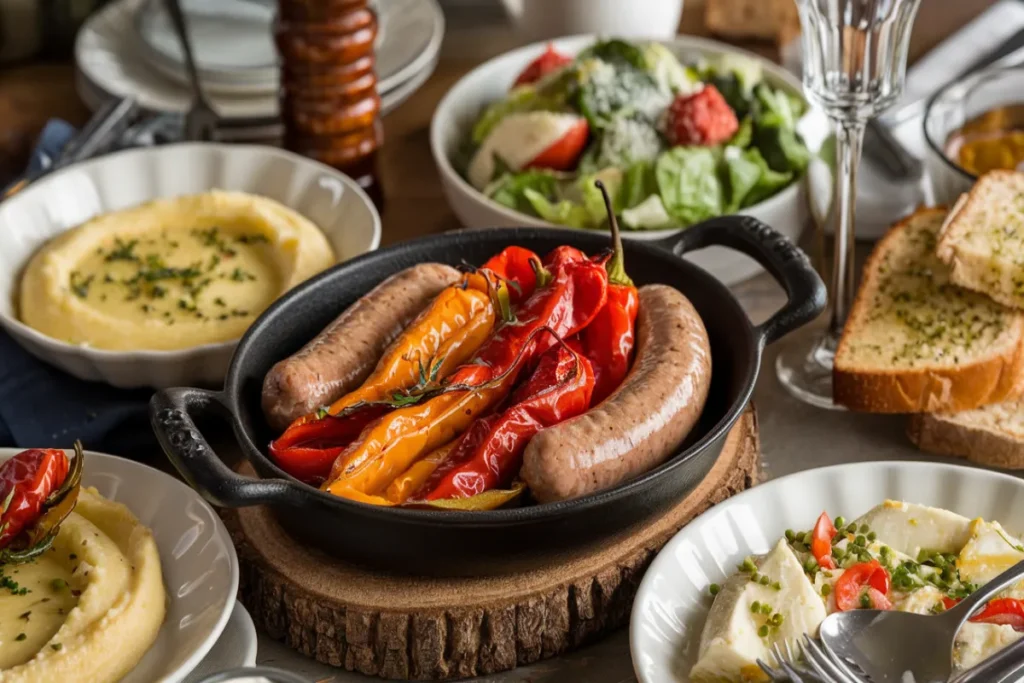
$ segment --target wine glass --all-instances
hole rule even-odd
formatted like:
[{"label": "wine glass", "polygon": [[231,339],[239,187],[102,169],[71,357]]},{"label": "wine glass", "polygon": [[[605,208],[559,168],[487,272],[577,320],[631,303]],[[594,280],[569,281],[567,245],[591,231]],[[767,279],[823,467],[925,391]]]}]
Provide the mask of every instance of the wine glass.
[{"label": "wine glass", "polygon": [[896,102],[903,91],[910,31],[920,0],[796,0],[802,28],[803,66],[803,88],[809,100],[823,109],[834,125],[836,140],[836,169],[834,184],[832,217],[835,222],[831,296],[828,326],[823,336],[817,332],[800,336],[778,354],[776,369],[781,383],[799,399],[820,407],[835,408],[832,398],[832,371],[835,352],[854,294],[854,238],[856,178],[865,128],[868,121]]}]

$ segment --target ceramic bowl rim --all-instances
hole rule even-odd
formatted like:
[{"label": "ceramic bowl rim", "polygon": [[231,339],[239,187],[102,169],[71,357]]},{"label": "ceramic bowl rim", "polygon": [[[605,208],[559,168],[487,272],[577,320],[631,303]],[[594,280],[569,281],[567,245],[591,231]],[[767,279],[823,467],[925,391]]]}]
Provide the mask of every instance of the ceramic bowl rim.
[{"label": "ceramic bowl rim", "polygon": [[[5,201],[16,202],[22,194],[47,192],[52,184],[58,181],[63,174],[86,171],[118,159],[183,150],[194,153],[207,154],[214,153],[229,154],[242,153],[257,154],[285,159],[295,165],[307,164],[319,171],[334,177],[341,182],[371,209],[370,213],[373,220],[371,244],[367,253],[371,253],[379,248],[382,232],[381,218],[373,203],[363,189],[348,176],[320,162],[306,158],[285,150],[257,144],[242,144],[182,142],[148,148],[132,148],[118,151],[71,165],[32,183],[23,190]],[[18,319],[13,306],[10,313],[0,310],[0,326],[16,337],[23,337],[43,347],[51,354],[75,355],[91,359],[96,362],[122,361],[165,362],[185,361],[193,355],[228,351],[239,343],[241,337],[225,341],[200,344],[181,349],[167,350],[138,349],[130,350],[115,350],[94,348],[87,345],[69,343],[39,332]],[[16,294],[27,261],[6,276],[12,281],[11,293]],[[76,226],[69,226],[64,232]]]}]

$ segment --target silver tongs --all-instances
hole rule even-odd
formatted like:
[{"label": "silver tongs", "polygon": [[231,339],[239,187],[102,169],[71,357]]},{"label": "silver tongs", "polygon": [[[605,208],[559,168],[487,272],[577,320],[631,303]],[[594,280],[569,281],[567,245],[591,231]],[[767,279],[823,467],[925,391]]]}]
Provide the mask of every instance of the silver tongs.
[{"label": "silver tongs", "polygon": [[22,189],[30,183],[48,174],[72,164],[101,154],[114,144],[128,127],[139,111],[138,106],[134,98],[110,99],[99,108],[79,133],[67,143],[59,155],[39,171],[23,177],[4,192],[3,198],[7,198]]}]

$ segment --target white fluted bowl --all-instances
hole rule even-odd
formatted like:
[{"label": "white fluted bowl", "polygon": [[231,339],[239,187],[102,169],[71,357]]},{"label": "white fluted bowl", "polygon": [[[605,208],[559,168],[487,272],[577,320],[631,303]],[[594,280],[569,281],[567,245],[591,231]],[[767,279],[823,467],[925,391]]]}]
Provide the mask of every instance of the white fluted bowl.
[{"label": "white fluted bowl", "polygon": [[[227,624],[235,605],[239,579],[237,556],[226,527],[210,506],[183,482],[153,468],[124,458],[86,451],[82,485],[96,488],[102,496],[127,506],[140,522],[151,529],[158,549],[168,602],[166,616],[154,643],[133,670],[122,679],[120,683],[178,683],[197,666],[212,648]],[[18,449],[0,448],[0,463],[16,454]]]},{"label": "white fluted bowl", "polygon": [[128,208],[153,199],[205,192],[215,189],[247,192],[276,200],[310,219],[323,230],[341,262],[378,248],[381,235],[381,219],[369,198],[349,177],[327,166],[280,149],[263,146],[186,143],[123,151],[68,167],[36,182],[0,204],[0,326],[33,355],[81,379],[104,382],[122,388],[221,384],[237,340],[203,345],[175,351],[111,351],[70,344],[42,334],[19,321],[14,306],[21,272],[31,255],[49,239],[102,213]]},{"label": "white fluted bowl", "polygon": [[682,529],[658,554],[641,582],[631,613],[630,644],[634,669],[640,683],[682,683],[689,680],[688,673],[696,661],[701,632],[712,601],[709,592],[710,583],[724,583],[746,556],[766,553],[788,529],[809,528],[823,511],[853,520],[887,498],[948,509],[969,518],[980,517],[1001,522],[1012,534],[1024,531],[1024,479],[979,468],[926,462],[900,462],[882,461],[833,466],[801,472],[767,482],[715,506]]}]

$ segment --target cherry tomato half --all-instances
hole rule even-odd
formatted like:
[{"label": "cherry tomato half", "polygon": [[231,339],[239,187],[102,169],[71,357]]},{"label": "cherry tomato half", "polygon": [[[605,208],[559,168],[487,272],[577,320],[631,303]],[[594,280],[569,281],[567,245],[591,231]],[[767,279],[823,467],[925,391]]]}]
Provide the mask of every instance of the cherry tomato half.
[{"label": "cherry tomato half", "polygon": [[892,606],[887,597],[890,586],[890,577],[888,571],[876,560],[854,564],[843,572],[835,584],[835,598],[837,607],[841,612],[862,607],[860,594],[866,590],[872,607],[879,609],[888,609]]},{"label": "cherry tomato half", "polygon": [[831,542],[837,531],[832,521],[826,512],[822,512],[815,525],[812,532],[811,551],[820,567],[828,570],[835,569],[836,565],[832,557],[832,547]]}]

